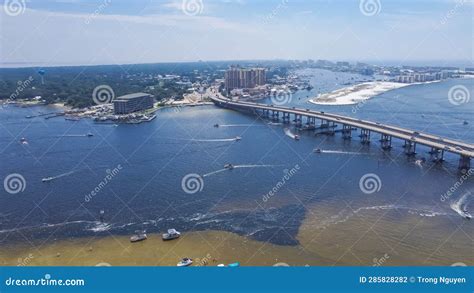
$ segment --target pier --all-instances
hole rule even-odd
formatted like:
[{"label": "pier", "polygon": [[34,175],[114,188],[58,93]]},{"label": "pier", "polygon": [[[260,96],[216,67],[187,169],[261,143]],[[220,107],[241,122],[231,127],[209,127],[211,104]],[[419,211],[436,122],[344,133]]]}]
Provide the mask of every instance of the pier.
[{"label": "pier", "polygon": [[[474,156],[474,145],[472,144],[454,140],[399,127],[345,116],[306,109],[296,108],[240,101],[232,101],[220,95],[217,94],[209,96],[216,106],[241,111],[246,111],[266,118],[270,118],[274,121],[279,121],[281,115],[283,123],[288,123],[293,122],[295,126],[304,130],[313,130],[318,134],[334,135],[338,126],[342,126],[341,132],[344,140],[352,139],[352,131],[360,129],[360,142],[364,144],[370,144],[372,137],[377,134],[380,135],[381,148],[385,151],[392,149],[392,139],[397,138],[404,142],[404,151],[407,156],[412,156],[416,154],[417,145],[422,145],[432,149],[429,151],[431,160],[435,162],[443,162],[445,152],[456,154],[460,156],[458,167],[463,173],[471,168],[471,160]],[[302,121],[307,121],[304,125]],[[320,124],[316,123],[320,120]]]}]

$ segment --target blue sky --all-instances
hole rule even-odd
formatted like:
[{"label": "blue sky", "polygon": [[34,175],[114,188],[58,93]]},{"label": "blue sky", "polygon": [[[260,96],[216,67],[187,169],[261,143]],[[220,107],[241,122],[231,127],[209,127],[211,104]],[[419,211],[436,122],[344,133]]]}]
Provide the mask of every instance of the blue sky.
[{"label": "blue sky", "polygon": [[320,59],[380,62],[392,61],[407,64],[417,61],[449,65],[457,61],[472,64],[473,56],[473,30],[474,0],[414,0],[410,1],[380,0],[341,1],[319,0],[276,0],[272,1],[228,0],[197,0],[141,1],[107,0],[91,1],[69,0],[45,1],[29,0],[2,0],[3,8],[0,12],[1,36],[0,59],[2,63],[86,64],[105,64],[211,60],[280,59]]}]

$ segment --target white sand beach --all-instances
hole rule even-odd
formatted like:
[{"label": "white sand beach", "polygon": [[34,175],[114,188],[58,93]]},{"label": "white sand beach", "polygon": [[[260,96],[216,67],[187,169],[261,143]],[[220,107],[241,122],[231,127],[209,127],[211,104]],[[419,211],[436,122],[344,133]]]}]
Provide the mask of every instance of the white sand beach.
[{"label": "white sand beach", "polygon": [[399,88],[411,85],[411,84],[392,82],[378,81],[373,82],[368,82],[355,85],[347,87],[328,93],[320,95],[308,101],[314,104],[323,105],[349,105],[356,104],[388,91]]}]

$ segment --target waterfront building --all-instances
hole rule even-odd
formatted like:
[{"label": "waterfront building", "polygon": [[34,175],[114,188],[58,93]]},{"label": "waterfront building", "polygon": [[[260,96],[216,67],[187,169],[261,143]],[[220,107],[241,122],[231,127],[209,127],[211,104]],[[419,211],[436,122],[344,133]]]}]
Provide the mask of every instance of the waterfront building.
[{"label": "waterfront building", "polygon": [[132,94],[124,95],[116,98],[113,102],[114,106],[114,114],[126,114],[153,108],[154,104],[154,99],[151,94],[143,93],[134,93]]},{"label": "waterfront building", "polygon": [[235,67],[232,67],[225,72],[225,87],[228,92],[234,89],[239,88],[255,88],[256,86],[265,85],[266,83],[266,70],[263,68],[255,68],[247,69]]}]

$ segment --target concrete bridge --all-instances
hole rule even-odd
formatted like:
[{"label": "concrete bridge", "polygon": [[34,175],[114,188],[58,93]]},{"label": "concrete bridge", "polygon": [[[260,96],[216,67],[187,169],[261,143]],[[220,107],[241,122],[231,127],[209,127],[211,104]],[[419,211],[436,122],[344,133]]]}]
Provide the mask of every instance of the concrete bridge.
[{"label": "concrete bridge", "polygon": [[444,158],[444,153],[448,152],[456,154],[460,156],[459,163],[459,168],[463,173],[471,168],[470,162],[474,155],[474,145],[425,133],[422,133],[408,129],[349,117],[345,116],[315,111],[308,109],[295,108],[240,101],[233,101],[222,96],[215,91],[209,96],[216,106],[238,110],[244,110],[275,121],[281,121],[288,124],[292,122],[300,129],[317,131],[329,135],[334,135],[338,126],[343,126],[336,132],[341,132],[344,139],[351,139],[353,130],[360,129],[360,136],[361,143],[366,144],[370,143],[372,134],[376,133],[380,135],[381,148],[388,151],[392,146],[392,138],[396,138],[404,141],[404,147],[406,155],[415,155],[417,145],[423,145],[431,148],[430,152],[431,160],[438,162],[442,162]]}]

